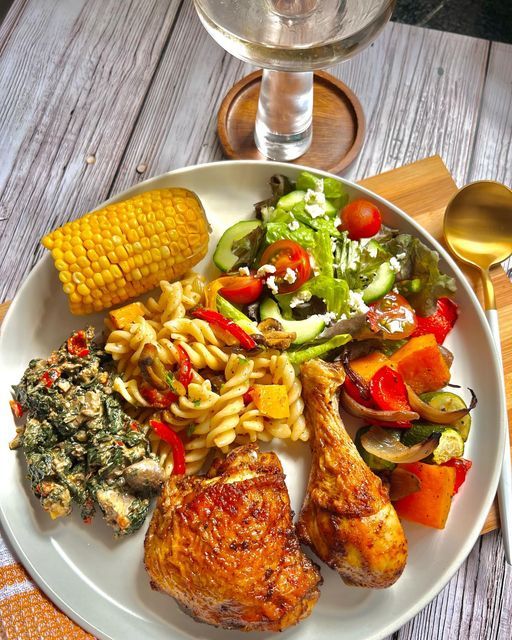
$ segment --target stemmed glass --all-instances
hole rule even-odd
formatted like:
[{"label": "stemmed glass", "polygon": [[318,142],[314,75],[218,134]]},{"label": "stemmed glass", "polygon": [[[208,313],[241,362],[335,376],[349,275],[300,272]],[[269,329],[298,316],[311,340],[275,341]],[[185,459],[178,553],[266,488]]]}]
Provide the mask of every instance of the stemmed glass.
[{"label": "stemmed glass", "polygon": [[242,60],[263,68],[254,132],[256,146],[262,155],[273,160],[292,160],[304,154],[310,146],[312,138],[313,91],[313,71],[333,65],[352,56],[373,41],[391,16],[395,0],[194,0],[197,13],[208,32],[225,50]]}]

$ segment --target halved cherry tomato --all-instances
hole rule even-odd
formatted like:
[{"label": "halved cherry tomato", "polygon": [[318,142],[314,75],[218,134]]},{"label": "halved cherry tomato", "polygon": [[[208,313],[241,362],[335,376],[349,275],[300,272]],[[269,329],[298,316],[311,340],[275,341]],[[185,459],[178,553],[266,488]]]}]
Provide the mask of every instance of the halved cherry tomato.
[{"label": "halved cherry tomato", "polygon": [[[265,249],[260,262],[261,265],[270,264],[275,266],[277,271],[273,274],[280,293],[289,293],[294,291],[301,287],[311,277],[311,272],[310,257],[308,253],[302,246],[295,242],[290,240],[280,240],[271,244]],[[288,282],[288,268],[294,273],[294,278],[293,282]]]},{"label": "halved cherry tomato", "polygon": [[381,215],[379,209],[372,203],[363,199],[357,199],[345,206],[340,212],[341,223],[339,227],[340,231],[347,231],[348,235],[351,240],[357,240],[374,236],[380,230],[382,221]]},{"label": "halved cherry tomato", "polygon": [[370,380],[370,392],[373,399],[379,409],[386,411],[410,411],[411,409],[408,399],[406,387],[404,382],[400,374],[389,367],[385,365],[378,370]]},{"label": "halved cherry tomato", "polygon": [[262,279],[251,275],[247,276],[243,276],[235,277],[228,285],[221,288],[219,292],[224,298],[233,303],[243,305],[252,303],[259,299],[263,290],[263,284]]},{"label": "halved cherry tomato", "polygon": [[446,297],[438,298],[436,311],[429,316],[423,317],[417,315],[417,327],[413,333],[413,337],[431,333],[434,335],[438,344],[442,344],[450,330],[453,328],[458,316],[458,305],[450,299]]},{"label": "halved cherry tomato", "polygon": [[383,338],[391,340],[400,340],[408,337],[416,330],[417,322],[415,311],[403,296],[395,292],[391,291],[371,305],[367,314],[367,319],[372,331],[381,334]]}]

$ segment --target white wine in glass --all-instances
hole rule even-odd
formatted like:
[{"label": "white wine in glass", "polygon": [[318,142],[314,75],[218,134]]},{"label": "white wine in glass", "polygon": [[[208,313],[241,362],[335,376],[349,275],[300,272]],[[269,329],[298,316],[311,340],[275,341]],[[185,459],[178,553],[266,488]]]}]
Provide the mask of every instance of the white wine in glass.
[{"label": "white wine in glass", "polygon": [[304,154],[311,144],[313,100],[313,71],[347,59],[372,42],[391,16],[395,0],[194,0],[199,17],[210,35],[227,51],[242,60],[263,68],[263,72],[255,128],[255,143],[262,155],[275,160],[292,160]]}]

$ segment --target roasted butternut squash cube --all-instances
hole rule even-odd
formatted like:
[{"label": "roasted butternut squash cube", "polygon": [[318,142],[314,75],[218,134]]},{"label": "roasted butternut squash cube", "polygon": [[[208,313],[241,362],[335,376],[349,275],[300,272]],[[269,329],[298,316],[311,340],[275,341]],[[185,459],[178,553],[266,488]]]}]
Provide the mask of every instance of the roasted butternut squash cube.
[{"label": "roasted butternut squash cube", "polygon": [[390,359],[407,384],[418,394],[443,388],[450,380],[450,371],[433,334],[426,334],[421,336],[411,338],[408,342],[394,353]]},{"label": "roasted butternut squash cube", "polygon": [[454,468],[416,462],[417,463],[401,464],[400,467],[414,474],[419,478],[421,485],[420,490],[393,503],[399,517],[428,526],[439,529],[444,529],[450,509],[455,485],[456,472]]}]

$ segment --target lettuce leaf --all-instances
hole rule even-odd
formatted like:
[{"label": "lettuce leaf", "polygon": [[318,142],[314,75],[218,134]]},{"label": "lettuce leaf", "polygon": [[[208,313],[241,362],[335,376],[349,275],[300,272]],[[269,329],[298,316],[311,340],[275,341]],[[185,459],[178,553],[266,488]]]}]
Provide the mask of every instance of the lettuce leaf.
[{"label": "lettuce leaf", "polygon": [[417,238],[408,234],[400,234],[384,244],[385,248],[400,261],[400,270],[397,275],[397,280],[409,280],[417,278],[421,281],[421,287],[419,291],[406,295],[409,301],[419,315],[426,316],[435,312],[438,298],[452,295],[456,290],[455,279],[439,271],[439,256],[437,252],[430,249]]},{"label": "lettuce leaf", "polygon": [[275,296],[285,318],[290,319],[293,317],[293,311],[290,305],[293,298],[305,292],[324,300],[328,311],[333,312],[338,316],[349,312],[348,301],[349,289],[346,281],[324,275],[320,275],[312,278],[294,292],[286,294],[279,294]]},{"label": "lettuce leaf", "polygon": [[312,250],[316,244],[316,234],[314,230],[301,223],[298,229],[291,230],[288,225],[292,220],[291,216],[288,218],[282,218],[278,221],[271,221],[266,226],[266,243],[270,244],[279,240],[286,239],[295,241],[303,247]]}]

